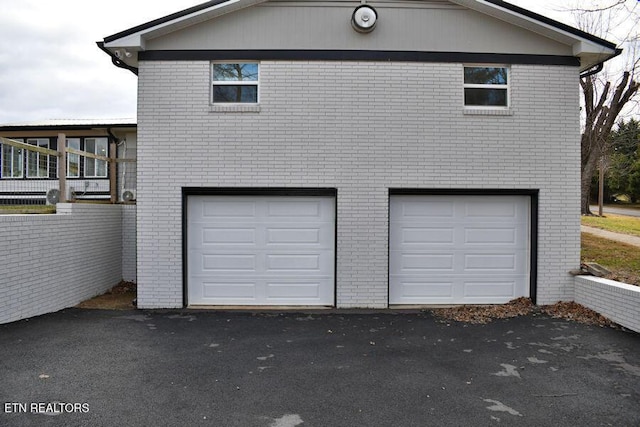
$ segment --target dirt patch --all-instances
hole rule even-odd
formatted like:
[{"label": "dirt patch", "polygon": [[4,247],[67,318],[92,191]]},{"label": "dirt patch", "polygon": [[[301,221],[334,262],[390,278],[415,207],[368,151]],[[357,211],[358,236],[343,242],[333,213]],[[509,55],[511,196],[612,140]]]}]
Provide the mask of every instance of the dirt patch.
[{"label": "dirt patch", "polygon": [[617,327],[617,325],[608,319],[594,311],[574,302],[560,302],[553,305],[543,306],[535,306],[529,298],[522,297],[501,305],[467,305],[449,308],[437,309],[431,309],[434,315],[444,321],[453,321],[476,324],[485,324],[490,322],[495,319],[499,319],[510,318],[525,315],[532,313],[542,313],[555,318],[559,318],[576,321],[585,324],[612,327]]},{"label": "dirt patch", "polygon": [[124,310],[136,308],[134,307],[133,302],[137,295],[137,291],[136,284],[123,281],[105,293],[83,302],[77,305],[78,308],[95,309]]}]

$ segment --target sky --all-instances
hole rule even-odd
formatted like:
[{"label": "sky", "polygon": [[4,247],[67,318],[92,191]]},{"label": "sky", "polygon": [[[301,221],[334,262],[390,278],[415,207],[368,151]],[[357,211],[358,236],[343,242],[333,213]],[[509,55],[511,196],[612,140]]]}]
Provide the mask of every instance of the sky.
[{"label": "sky", "polygon": [[[113,66],[109,57],[96,46],[95,42],[115,33],[198,4],[205,0],[110,0],[106,2],[91,0],[0,0],[0,97],[0,124],[34,122],[52,119],[96,119],[135,118],[137,77],[133,73]],[[509,0],[514,4],[573,26],[573,15],[562,10],[569,0]]]}]

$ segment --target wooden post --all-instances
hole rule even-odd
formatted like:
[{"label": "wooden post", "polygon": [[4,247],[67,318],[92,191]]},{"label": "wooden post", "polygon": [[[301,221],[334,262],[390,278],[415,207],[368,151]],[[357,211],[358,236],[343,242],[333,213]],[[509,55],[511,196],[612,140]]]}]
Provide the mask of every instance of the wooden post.
[{"label": "wooden post", "polygon": [[117,146],[115,142],[110,142],[109,157],[110,158],[109,165],[109,176],[110,196],[110,200],[112,204],[116,203],[118,199],[117,190],[117,164],[116,160],[117,150]]},{"label": "wooden post", "polygon": [[64,133],[59,133],[57,138],[58,156],[58,172],[59,188],[60,194],[59,201],[62,203],[67,202],[67,193],[66,176],[67,172],[66,145],[66,137]]}]

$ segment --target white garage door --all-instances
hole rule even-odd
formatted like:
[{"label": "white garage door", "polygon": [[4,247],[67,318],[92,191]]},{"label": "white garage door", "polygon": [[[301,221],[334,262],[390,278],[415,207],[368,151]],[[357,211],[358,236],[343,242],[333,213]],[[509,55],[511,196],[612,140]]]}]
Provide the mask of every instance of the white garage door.
[{"label": "white garage door", "polygon": [[526,196],[403,196],[397,195],[390,198],[390,304],[475,304],[504,303],[521,296],[529,296],[529,226],[530,198]]},{"label": "white garage door", "polygon": [[333,197],[263,196],[188,196],[188,305],[303,305],[314,306],[334,305],[335,223],[335,202]]}]

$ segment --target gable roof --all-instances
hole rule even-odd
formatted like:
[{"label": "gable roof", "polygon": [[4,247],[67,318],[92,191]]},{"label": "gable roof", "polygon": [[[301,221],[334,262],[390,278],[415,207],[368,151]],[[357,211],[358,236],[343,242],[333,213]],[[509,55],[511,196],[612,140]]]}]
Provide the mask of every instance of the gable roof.
[{"label": "gable roof", "polygon": [[[615,44],[591,34],[520,7],[502,0],[447,0],[452,3],[490,16],[565,44],[572,47],[574,56],[581,58],[581,71],[592,68],[621,53]],[[146,41],[242,9],[265,2],[269,0],[212,0],[142,24],[104,38],[103,42],[98,42],[98,46],[110,55],[115,65],[137,73],[137,53],[145,50]]]}]

